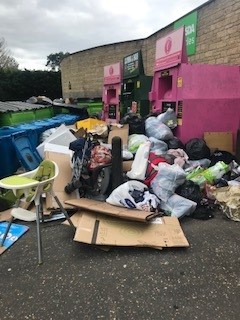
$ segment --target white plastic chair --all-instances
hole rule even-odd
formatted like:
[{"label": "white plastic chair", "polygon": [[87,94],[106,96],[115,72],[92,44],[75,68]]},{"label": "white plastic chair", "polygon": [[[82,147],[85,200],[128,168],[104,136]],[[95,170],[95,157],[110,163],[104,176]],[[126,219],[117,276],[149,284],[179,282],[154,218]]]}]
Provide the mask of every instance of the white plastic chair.
[{"label": "white plastic chair", "polygon": [[[0,187],[6,189],[10,189],[17,196],[18,200],[15,206],[11,211],[11,218],[7,227],[5,233],[0,244],[2,247],[6,238],[12,223],[15,218],[26,221],[31,221],[36,220],[37,228],[38,256],[38,261],[40,265],[42,262],[42,243],[40,225],[40,218],[42,218],[42,210],[41,201],[42,195],[48,193],[54,198],[58,205],[61,211],[65,216],[71,226],[76,230],[67,212],[63,207],[60,201],[53,191],[53,186],[54,180],[60,172],[58,166],[55,162],[48,160],[44,160],[40,163],[39,167],[34,170],[25,173],[4,178],[0,180]],[[30,202],[34,201],[36,208],[36,213],[31,212],[27,210],[22,209],[18,207],[22,197],[24,197],[26,202]]]}]

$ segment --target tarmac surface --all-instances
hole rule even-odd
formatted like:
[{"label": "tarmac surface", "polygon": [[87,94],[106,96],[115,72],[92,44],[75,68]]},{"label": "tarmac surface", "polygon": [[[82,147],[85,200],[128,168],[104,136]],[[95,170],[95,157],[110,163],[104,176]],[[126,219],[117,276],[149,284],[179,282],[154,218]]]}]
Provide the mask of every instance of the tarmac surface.
[{"label": "tarmac surface", "polygon": [[58,221],[45,223],[42,228],[44,260],[43,264],[39,266],[37,262],[37,252],[36,229],[35,224],[21,223],[30,226],[29,231],[1,256],[0,273],[1,284],[0,291],[0,319],[16,319],[59,320],[63,319],[72,320],[85,320],[105,319],[109,320],[152,319],[168,320],[172,319],[189,320],[195,319],[204,320],[236,320],[240,319],[240,274],[239,223],[227,219],[221,213],[217,213],[214,218],[206,221],[184,218],[181,222],[182,228],[190,244],[190,248],[165,248],[161,251],[151,248],[113,247],[110,251],[106,252],[98,248],[73,241],[73,232],[70,227],[63,225]]}]

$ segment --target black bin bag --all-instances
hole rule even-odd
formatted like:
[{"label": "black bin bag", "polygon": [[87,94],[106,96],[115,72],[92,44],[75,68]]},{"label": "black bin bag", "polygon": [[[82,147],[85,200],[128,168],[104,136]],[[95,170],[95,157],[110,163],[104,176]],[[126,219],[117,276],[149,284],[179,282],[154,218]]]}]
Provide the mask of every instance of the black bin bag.
[{"label": "black bin bag", "polygon": [[174,192],[183,197],[193,201],[197,203],[198,205],[200,204],[202,199],[202,194],[199,185],[190,180],[187,180],[175,190],[176,191]]},{"label": "black bin bag", "polygon": [[189,158],[189,160],[198,160],[206,158],[209,159],[210,157],[210,150],[206,143],[203,139],[195,138],[193,138],[188,141],[185,146],[185,150]]},{"label": "black bin bag", "polygon": [[173,137],[173,138],[167,141],[168,147],[170,149],[176,149],[181,148],[179,149],[184,149],[184,145],[177,137]]},{"label": "black bin bag", "polygon": [[121,118],[120,123],[121,124],[129,124],[129,135],[134,134],[145,134],[145,124],[144,120],[140,115],[130,112],[126,114],[125,114],[123,118]]}]

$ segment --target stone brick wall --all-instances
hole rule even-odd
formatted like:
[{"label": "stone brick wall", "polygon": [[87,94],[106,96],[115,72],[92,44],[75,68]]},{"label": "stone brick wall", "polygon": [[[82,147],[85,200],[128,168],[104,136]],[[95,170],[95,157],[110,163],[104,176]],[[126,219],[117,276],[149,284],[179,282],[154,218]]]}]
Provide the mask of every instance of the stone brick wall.
[{"label": "stone brick wall", "polygon": [[[121,61],[125,56],[141,49],[142,53],[145,71],[146,75],[152,75],[155,57],[155,52],[156,40],[164,36],[173,30],[173,23],[144,39],[111,44],[97,47],[77,52],[64,59],[61,65],[63,97],[84,98],[92,98],[101,97],[102,93],[103,71],[104,66]],[[195,63],[224,64],[234,64],[240,65],[240,0],[211,0],[197,9],[198,13],[196,49],[196,54],[189,57],[189,61]],[[71,86],[69,90],[69,82]]]},{"label": "stone brick wall", "polygon": [[240,65],[240,0],[215,0],[200,9],[198,13],[197,47],[196,54],[189,60],[193,62],[215,64],[234,64]]},{"label": "stone brick wall", "polygon": [[[64,59],[61,65],[63,97],[83,98],[87,98],[102,97],[103,70],[104,66],[122,61],[123,57],[141,49],[144,55],[144,51],[143,44],[144,40],[136,40],[125,42],[96,47],[75,53]],[[69,90],[69,81],[71,85],[71,90]]]}]

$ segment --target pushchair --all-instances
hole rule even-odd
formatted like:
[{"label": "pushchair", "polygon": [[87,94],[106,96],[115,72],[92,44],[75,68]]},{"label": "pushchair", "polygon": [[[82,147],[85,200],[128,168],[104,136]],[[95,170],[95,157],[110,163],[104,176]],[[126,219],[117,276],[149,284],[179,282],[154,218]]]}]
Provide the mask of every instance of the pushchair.
[{"label": "pushchair", "polygon": [[73,191],[78,190],[80,198],[81,197],[99,199],[105,200],[109,193],[111,189],[111,163],[98,166],[94,168],[90,168],[89,163],[90,163],[92,151],[95,146],[99,145],[98,141],[94,141],[92,135],[88,133],[85,138],[80,138],[70,143],[69,148],[70,150],[74,151],[72,159],[73,176],[71,181],[65,186],[65,192],[70,195]]}]

